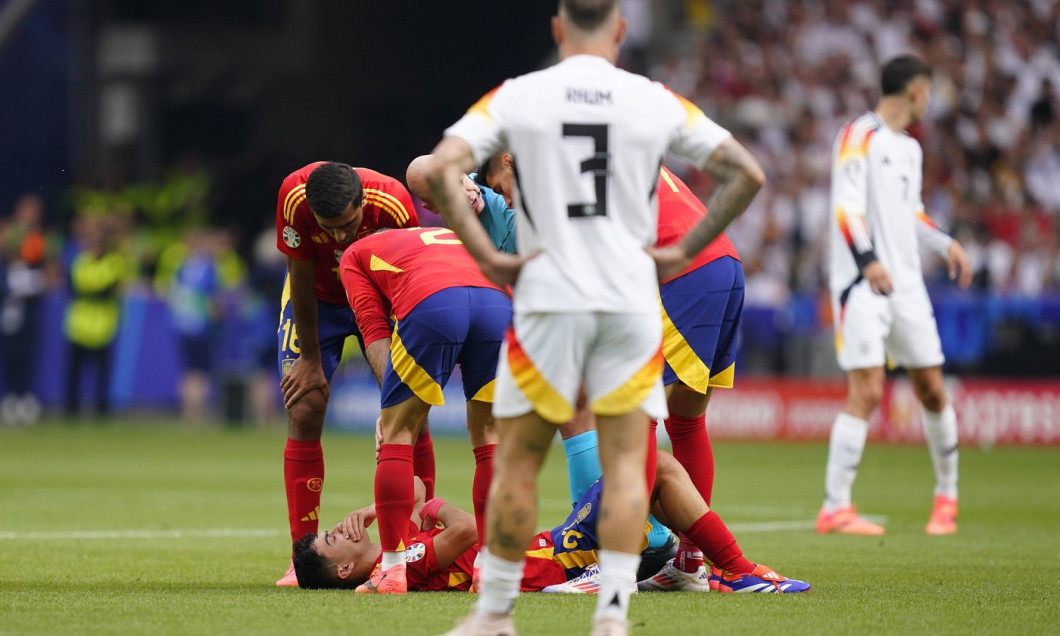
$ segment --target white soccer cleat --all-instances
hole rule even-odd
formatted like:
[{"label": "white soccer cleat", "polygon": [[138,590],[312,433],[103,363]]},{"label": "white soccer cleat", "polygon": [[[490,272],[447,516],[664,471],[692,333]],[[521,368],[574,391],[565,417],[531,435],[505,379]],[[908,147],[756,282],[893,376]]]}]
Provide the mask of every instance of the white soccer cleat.
[{"label": "white soccer cleat", "polygon": [[574,579],[558,584],[548,586],[542,589],[542,592],[553,593],[594,594],[598,593],[600,588],[600,573],[598,564],[593,563],[588,565],[583,573]]},{"label": "white soccer cleat", "polygon": [[651,577],[637,583],[637,591],[677,591],[710,592],[709,576],[705,567],[701,565],[695,573],[688,573],[681,570],[674,565],[674,560],[670,559],[658,573]]}]

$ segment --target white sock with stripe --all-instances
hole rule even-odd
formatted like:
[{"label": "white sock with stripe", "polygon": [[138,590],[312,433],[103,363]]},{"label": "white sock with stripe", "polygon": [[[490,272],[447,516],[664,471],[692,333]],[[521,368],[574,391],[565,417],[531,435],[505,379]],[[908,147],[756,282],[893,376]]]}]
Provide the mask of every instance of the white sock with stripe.
[{"label": "white sock with stripe", "polygon": [[480,554],[482,562],[477,610],[479,614],[510,614],[513,609],[514,602],[518,595],[523,574],[523,561],[511,562],[491,554],[484,548]]},{"label": "white sock with stripe", "polygon": [[866,441],[869,423],[865,420],[840,411],[835,420],[831,432],[825,484],[826,489],[824,507],[828,513],[850,506],[852,498],[851,494],[852,486],[856,478]]},{"label": "white sock with stripe", "polygon": [[598,594],[598,602],[594,618],[613,617],[623,619],[627,617],[630,596],[636,585],[636,577],[641,558],[639,554],[630,554],[609,550],[598,550],[598,557],[600,572],[600,588]]},{"label": "white sock with stripe", "polygon": [[958,440],[956,416],[952,405],[948,404],[940,413],[934,413],[926,409],[923,410],[924,420],[924,431],[935,472],[936,480],[935,494],[957,499],[958,463]]}]

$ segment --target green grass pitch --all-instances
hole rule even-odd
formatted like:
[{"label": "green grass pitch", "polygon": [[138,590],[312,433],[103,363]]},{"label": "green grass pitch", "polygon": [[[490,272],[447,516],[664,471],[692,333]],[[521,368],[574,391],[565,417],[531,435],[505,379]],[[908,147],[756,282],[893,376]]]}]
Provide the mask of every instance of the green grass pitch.
[{"label": "green grass pitch", "polygon": [[[474,597],[467,594],[412,594],[405,598],[356,596],[348,592],[309,592],[272,586],[287,565],[286,516],[281,474],[282,431],[186,430],[170,424],[114,424],[98,427],[53,424],[0,432],[0,634],[354,634],[418,636],[444,632],[466,613]],[[715,446],[718,467],[714,507],[730,524],[748,557],[813,584],[811,593],[798,595],[639,594],[630,608],[635,634],[782,633],[813,634],[1060,634],[1060,449],[962,449],[960,533],[950,537],[928,537],[922,532],[930,509],[932,473],[924,447],[868,446],[854,494],[863,513],[886,518],[888,534],[881,538],[816,536],[811,525],[821,498],[825,445],[720,443]],[[325,434],[327,479],[322,506],[323,523],[331,525],[349,509],[369,502],[373,477],[372,441],[367,437]],[[526,594],[516,603],[517,624],[523,636],[587,634],[594,598]],[[439,494],[469,510],[473,458],[465,439],[436,439]],[[558,523],[569,509],[561,448],[556,447],[542,481],[542,526]]]}]

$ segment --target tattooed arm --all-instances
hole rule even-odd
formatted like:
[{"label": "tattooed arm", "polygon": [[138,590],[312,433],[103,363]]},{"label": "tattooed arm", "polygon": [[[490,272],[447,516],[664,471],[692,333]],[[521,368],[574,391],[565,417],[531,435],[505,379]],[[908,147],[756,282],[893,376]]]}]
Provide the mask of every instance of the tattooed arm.
[{"label": "tattooed arm", "polygon": [[660,281],[679,273],[688,266],[698,253],[721,234],[728,225],[745,210],[765,182],[765,175],[760,165],[747,149],[734,139],[730,137],[719,145],[710,156],[702,169],[719,182],[706,204],[710,212],[677,243],[665,248],[655,248],[648,250],[656,260]]}]

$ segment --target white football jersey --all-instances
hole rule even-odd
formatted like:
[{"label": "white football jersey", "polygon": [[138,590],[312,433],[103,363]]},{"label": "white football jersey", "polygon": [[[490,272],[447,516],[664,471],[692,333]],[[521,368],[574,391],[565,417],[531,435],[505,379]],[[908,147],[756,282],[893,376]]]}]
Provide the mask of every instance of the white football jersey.
[{"label": "white football jersey", "polygon": [[730,134],[705,116],[699,108],[649,79],[618,69],[602,57],[583,55],[569,57],[551,68],[511,79],[481,99],[445,134],[466,140],[479,163],[504,148],[515,157],[516,243],[520,254],[541,253],[524,265],[514,290],[515,311],[551,311],[658,312],[658,285],[654,263],[644,249],[655,244],[657,217],[655,189],[662,160],[668,149],[700,166]]},{"label": "white football jersey", "polygon": [[922,180],[922,150],[919,143],[903,131],[893,131],[872,111],[841,128],[833,147],[831,202],[833,212],[831,250],[830,286],[833,293],[842,294],[861,280],[861,267],[877,258],[890,275],[896,292],[924,286],[918,239],[945,256],[951,240],[949,236],[938,230],[925,213],[921,196]]}]

